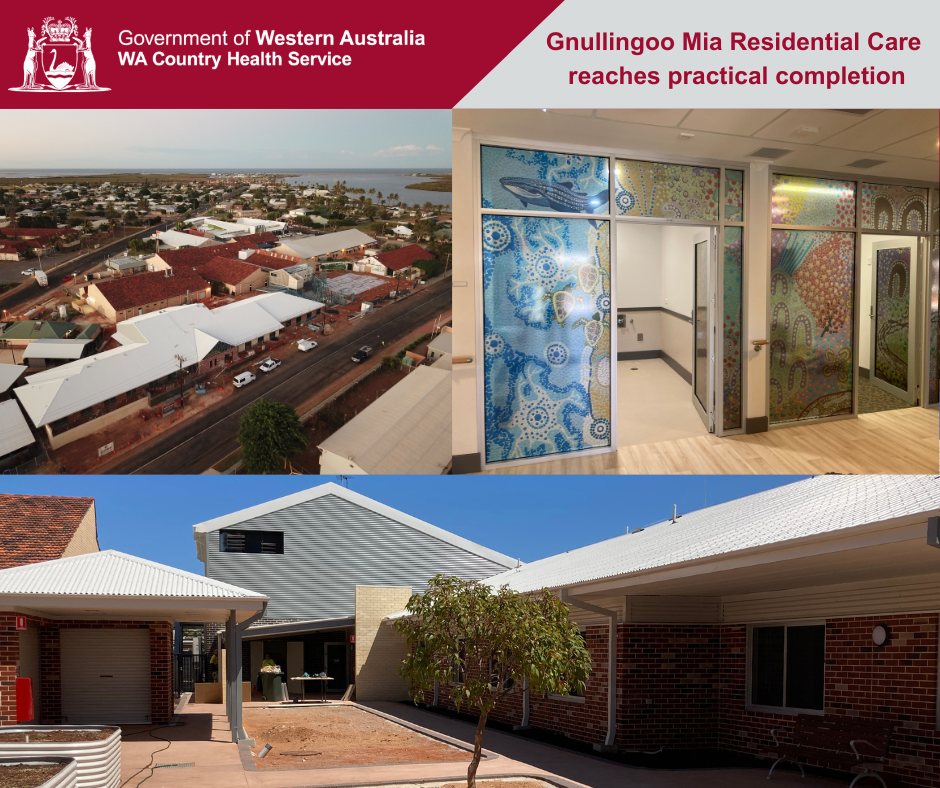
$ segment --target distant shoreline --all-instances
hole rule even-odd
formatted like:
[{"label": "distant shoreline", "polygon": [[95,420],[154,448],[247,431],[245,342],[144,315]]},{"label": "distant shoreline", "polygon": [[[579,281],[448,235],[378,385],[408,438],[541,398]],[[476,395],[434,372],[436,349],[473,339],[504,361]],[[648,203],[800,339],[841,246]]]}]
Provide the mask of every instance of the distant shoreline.
[{"label": "distant shoreline", "polygon": [[452,192],[452,177],[449,175],[442,176],[432,181],[418,183],[416,184],[409,184],[404,187],[407,189],[437,192]]}]

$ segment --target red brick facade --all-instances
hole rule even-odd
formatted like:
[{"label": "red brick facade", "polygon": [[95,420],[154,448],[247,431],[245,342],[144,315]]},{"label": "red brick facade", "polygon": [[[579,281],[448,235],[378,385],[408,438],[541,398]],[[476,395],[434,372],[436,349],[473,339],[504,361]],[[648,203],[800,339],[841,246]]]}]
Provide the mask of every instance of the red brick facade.
[{"label": "red brick facade", "polygon": [[[720,748],[752,754],[766,753],[773,743],[772,730],[784,741],[793,716],[746,709],[747,668],[747,625],[655,625],[621,624],[618,629],[618,749],[627,750],[666,748]],[[938,632],[940,625],[937,614],[904,615],[831,619],[826,622],[825,714],[895,721],[896,725],[885,770],[913,786],[940,786],[940,733],[937,729],[938,679]],[[593,663],[584,703],[530,695],[530,725],[594,744],[604,742],[607,722],[607,626],[587,627],[585,638]],[[522,689],[504,698],[492,719],[517,726],[522,720]],[[891,640],[880,649],[872,646],[871,629],[878,623],[888,625]],[[440,687],[439,705],[453,709],[451,687]],[[432,692],[424,696],[430,704]]]},{"label": "red brick facade", "polygon": [[[172,718],[174,705],[172,668],[173,626],[166,622],[107,621],[57,621],[27,617],[27,627],[39,629],[41,699],[34,698],[34,707],[38,722],[44,724],[58,724],[62,721],[61,698],[61,657],[59,631],[65,628],[112,629],[147,628],[150,634],[151,719],[154,723],[167,722]],[[15,626],[16,614],[0,611],[0,726],[16,725],[16,705],[15,682],[19,657],[19,633]]]}]

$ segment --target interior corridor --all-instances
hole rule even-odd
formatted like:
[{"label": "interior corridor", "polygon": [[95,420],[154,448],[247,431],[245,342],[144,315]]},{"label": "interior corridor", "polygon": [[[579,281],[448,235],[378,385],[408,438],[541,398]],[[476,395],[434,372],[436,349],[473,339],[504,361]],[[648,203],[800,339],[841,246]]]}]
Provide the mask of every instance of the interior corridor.
[{"label": "interior corridor", "polygon": [[617,413],[618,417],[618,446],[622,447],[705,436],[708,432],[693,403],[691,386],[662,359],[623,360],[617,363],[618,375]]}]

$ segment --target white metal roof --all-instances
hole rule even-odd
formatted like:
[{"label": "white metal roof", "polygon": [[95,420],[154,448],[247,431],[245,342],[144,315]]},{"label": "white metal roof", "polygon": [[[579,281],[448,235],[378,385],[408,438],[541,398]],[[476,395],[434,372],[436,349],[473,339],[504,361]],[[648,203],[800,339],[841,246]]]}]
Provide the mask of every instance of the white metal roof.
[{"label": "white metal roof", "polygon": [[449,370],[423,366],[417,368],[355,417],[319,444],[321,450],[351,460],[368,474],[441,474],[452,459],[452,376]]},{"label": "white metal roof", "polygon": [[14,400],[7,400],[0,403],[0,457],[7,455],[33,443],[35,439],[18,403]]},{"label": "white metal roof", "polygon": [[268,597],[246,589],[112,550],[108,550],[0,570],[0,603],[4,596],[57,596],[148,597],[215,599],[241,599],[268,602]]},{"label": "white metal roof", "polygon": [[487,548],[332,482],[328,482],[306,490],[273,500],[207,521],[193,526],[196,542],[204,541],[206,533],[237,525],[245,521],[266,515],[303,503],[327,496],[335,496],[393,520],[430,536],[506,567],[516,566],[518,561],[494,550]]},{"label": "white metal roof", "polygon": [[91,340],[63,339],[40,339],[30,343],[24,350],[23,355],[24,360],[32,358],[59,359],[77,359],[81,357],[85,347]]},{"label": "white metal roof", "polygon": [[435,350],[443,353],[452,354],[453,340],[453,333],[449,331],[443,331],[429,343],[428,348],[429,350]]},{"label": "white metal roof", "polygon": [[122,346],[32,375],[27,384],[13,391],[36,427],[44,425],[175,372],[180,367],[176,355],[184,357],[184,366],[195,364],[203,358],[221,341],[233,347],[281,329],[284,321],[323,307],[317,302],[280,292],[260,295],[210,310],[203,303],[173,307],[131,318],[118,324],[113,338]]},{"label": "white metal roof", "polygon": [[291,250],[296,255],[307,259],[334,253],[346,249],[351,249],[362,245],[375,243],[375,239],[358,230],[351,229],[343,231],[317,236],[292,237],[282,239],[280,243]]},{"label": "white metal roof", "polygon": [[10,389],[23,373],[26,371],[27,367],[23,365],[0,363],[0,393],[3,393]]},{"label": "white metal roof", "polygon": [[910,515],[940,514],[940,479],[934,476],[819,476],[686,514],[675,522],[668,520],[644,529],[533,562],[490,578],[487,582],[494,586],[506,585],[517,591],[533,591],[545,588],[560,588],[742,552]]},{"label": "white metal roof", "polygon": [[213,238],[198,236],[173,230],[167,230],[162,232],[158,231],[151,237],[164,246],[175,248],[196,247],[200,247],[213,242]]}]

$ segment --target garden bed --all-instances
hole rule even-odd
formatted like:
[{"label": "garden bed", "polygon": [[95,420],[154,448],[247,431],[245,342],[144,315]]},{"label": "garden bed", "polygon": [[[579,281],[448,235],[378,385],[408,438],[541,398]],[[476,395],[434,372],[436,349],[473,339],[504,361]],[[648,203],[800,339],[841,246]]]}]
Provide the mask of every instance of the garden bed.
[{"label": "garden bed", "polygon": [[272,749],[265,758],[254,760],[260,770],[306,769],[331,767],[453,762],[469,763],[470,752],[429,737],[376,715],[351,706],[332,706],[270,709],[253,708],[244,710],[244,725],[250,736],[257,742],[258,748],[271,743]]},{"label": "garden bed", "polygon": [[76,767],[75,782],[76,788],[116,788],[120,780],[121,752],[121,729],[113,726],[79,725],[41,726],[23,725],[0,729],[0,758],[55,760],[61,758],[74,758]]},{"label": "garden bed", "polygon": [[87,730],[79,729],[62,729],[50,728],[43,730],[19,730],[9,733],[0,731],[0,742],[37,743],[57,743],[101,741],[107,739],[117,730],[113,728],[99,728]]},{"label": "garden bed", "polygon": [[0,759],[0,785],[4,788],[73,788],[76,784],[76,764],[74,760],[62,758],[40,758],[38,759]]}]

